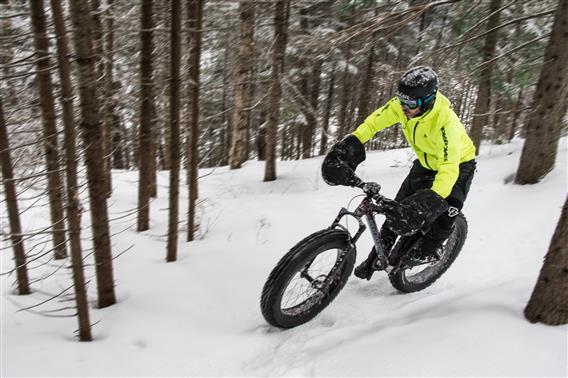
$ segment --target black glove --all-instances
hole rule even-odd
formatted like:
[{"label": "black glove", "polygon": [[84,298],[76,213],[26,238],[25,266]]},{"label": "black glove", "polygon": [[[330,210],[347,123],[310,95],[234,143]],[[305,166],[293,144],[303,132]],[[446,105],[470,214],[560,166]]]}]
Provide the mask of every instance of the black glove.
[{"label": "black glove", "polygon": [[325,158],[322,165],[322,176],[325,182],[330,185],[358,186],[362,181],[354,174],[356,168],[366,157],[365,150],[362,143],[354,135],[350,135],[341,141],[335,144]]},{"label": "black glove", "polygon": [[385,225],[393,231],[402,236],[414,233],[425,226],[431,224],[443,213],[448,210],[449,206],[446,200],[430,189],[423,189],[397,203],[391,202],[385,204],[384,211],[386,218]]}]

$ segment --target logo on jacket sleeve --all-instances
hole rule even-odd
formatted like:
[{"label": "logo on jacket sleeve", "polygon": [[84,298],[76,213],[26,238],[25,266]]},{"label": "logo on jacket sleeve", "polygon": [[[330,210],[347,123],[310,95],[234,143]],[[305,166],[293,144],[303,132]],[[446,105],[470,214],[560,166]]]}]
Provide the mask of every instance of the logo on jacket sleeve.
[{"label": "logo on jacket sleeve", "polygon": [[448,210],[448,216],[454,218],[452,217],[456,217],[459,213],[461,211],[457,208],[452,206],[450,206]]},{"label": "logo on jacket sleeve", "polygon": [[445,126],[441,128],[443,143],[444,141],[444,161],[447,161],[448,159],[448,141],[445,130]]}]

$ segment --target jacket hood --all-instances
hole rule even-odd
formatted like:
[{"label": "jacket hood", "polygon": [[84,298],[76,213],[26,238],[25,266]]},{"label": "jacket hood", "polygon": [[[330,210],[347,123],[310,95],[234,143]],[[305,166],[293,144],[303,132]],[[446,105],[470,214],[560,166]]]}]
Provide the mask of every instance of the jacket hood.
[{"label": "jacket hood", "polygon": [[451,101],[441,93],[439,92],[438,92],[434,103],[432,107],[425,113],[417,118],[421,120],[422,121],[426,121],[435,116],[440,110],[440,109],[447,108],[451,108]]}]

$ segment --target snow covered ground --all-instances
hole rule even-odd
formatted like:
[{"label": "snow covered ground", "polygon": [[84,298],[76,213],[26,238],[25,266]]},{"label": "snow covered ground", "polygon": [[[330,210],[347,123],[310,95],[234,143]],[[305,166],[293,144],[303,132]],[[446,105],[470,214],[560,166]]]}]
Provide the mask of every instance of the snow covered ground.
[{"label": "snow covered ground", "polygon": [[[34,284],[34,294],[24,297],[13,295],[13,276],[1,276],[1,376],[458,376],[568,376],[567,328],[528,324],[521,314],[535,283],[567,193],[567,139],[562,140],[556,167],[538,186],[516,186],[509,183],[518,165],[522,141],[500,146],[484,145],[470,194],[464,210],[469,222],[469,236],[461,255],[443,278],[423,292],[402,295],[391,287],[385,274],[376,274],[369,283],[352,278],[337,299],[313,321],[285,332],[268,326],[259,310],[260,291],[269,273],[281,256],[301,238],[330,224],[339,209],[358,193],[357,189],[327,186],[318,175],[322,158],[278,163],[278,181],[262,183],[264,164],[250,161],[241,170],[231,171],[226,167],[201,171],[200,189],[202,234],[199,241],[184,243],[185,232],[180,235],[178,263],[165,263],[167,219],[167,174],[160,174],[159,198],[152,203],[151,229],[143,233],[134,232],[135,215],[127,212],[136,207],[137,172],[114,172],[114,195],[110,201],[112,222],[114,254],[130,249],[115,259],[115,281],[119,303],[106,309],[91,309],[95,342],[76,343],[73,332],[77,327],[75,318],[50,318],[17,310],[44,300],[69,286],[69,269],[62,269],[48,279]],[[358,171],[363,179],[381,182],[384,195],[393,196],[408,171],[412,158],[410,149],[370,153]],[[30,230],[47,223],[48,210],[26,211],[23,225]],[[34,311],[49,311],[71,305],[62,297],[49,302]],[[369,233],[359,243],[358,262],[364,258],[372,244]],[[13,268],[11,249],[1,253],[2,273]],[[31,273],[35,278],[56,265],[52,263]],[[182,186],[182,215],[187,205],[187,193]],[[88,239],[88,214],[84,213],[84,237]],[[95,300],[94,279],[89,288],[91,301]],[[70,314],[72,309],[51,314]],[[91,265],[87,276],[94,276]]]}]

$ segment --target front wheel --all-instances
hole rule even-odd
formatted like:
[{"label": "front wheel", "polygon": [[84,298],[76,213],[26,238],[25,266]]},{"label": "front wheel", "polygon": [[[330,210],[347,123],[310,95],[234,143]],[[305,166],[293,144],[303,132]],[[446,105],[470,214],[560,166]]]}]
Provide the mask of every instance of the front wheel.
[{"label": "front wheel", "polygon": [[317,232],[302,240],[283,257],[272,271],[263,289],[261,299],[261,307],[262,313],[267,322],[274,326],[282,328],[291,328],[302,324],[312,319],[324,309],[338,294],[345,285],[354,267],[356,256],[356,252],[350,240],[350,235],[345,231],[337,229],[325,229]]},{"label": "front wheel", "polygon": [[424,289],[433,284],[451,265],[455,261],[465,242],[468,230],[466,218],[460,213],[456,218],[452,232],[444,244],[440,259],[429,264],[410,267],[402,267],[392,270],[389,274],[389,279],[394,288],[400,291],[407,293],[419,291]]}]

